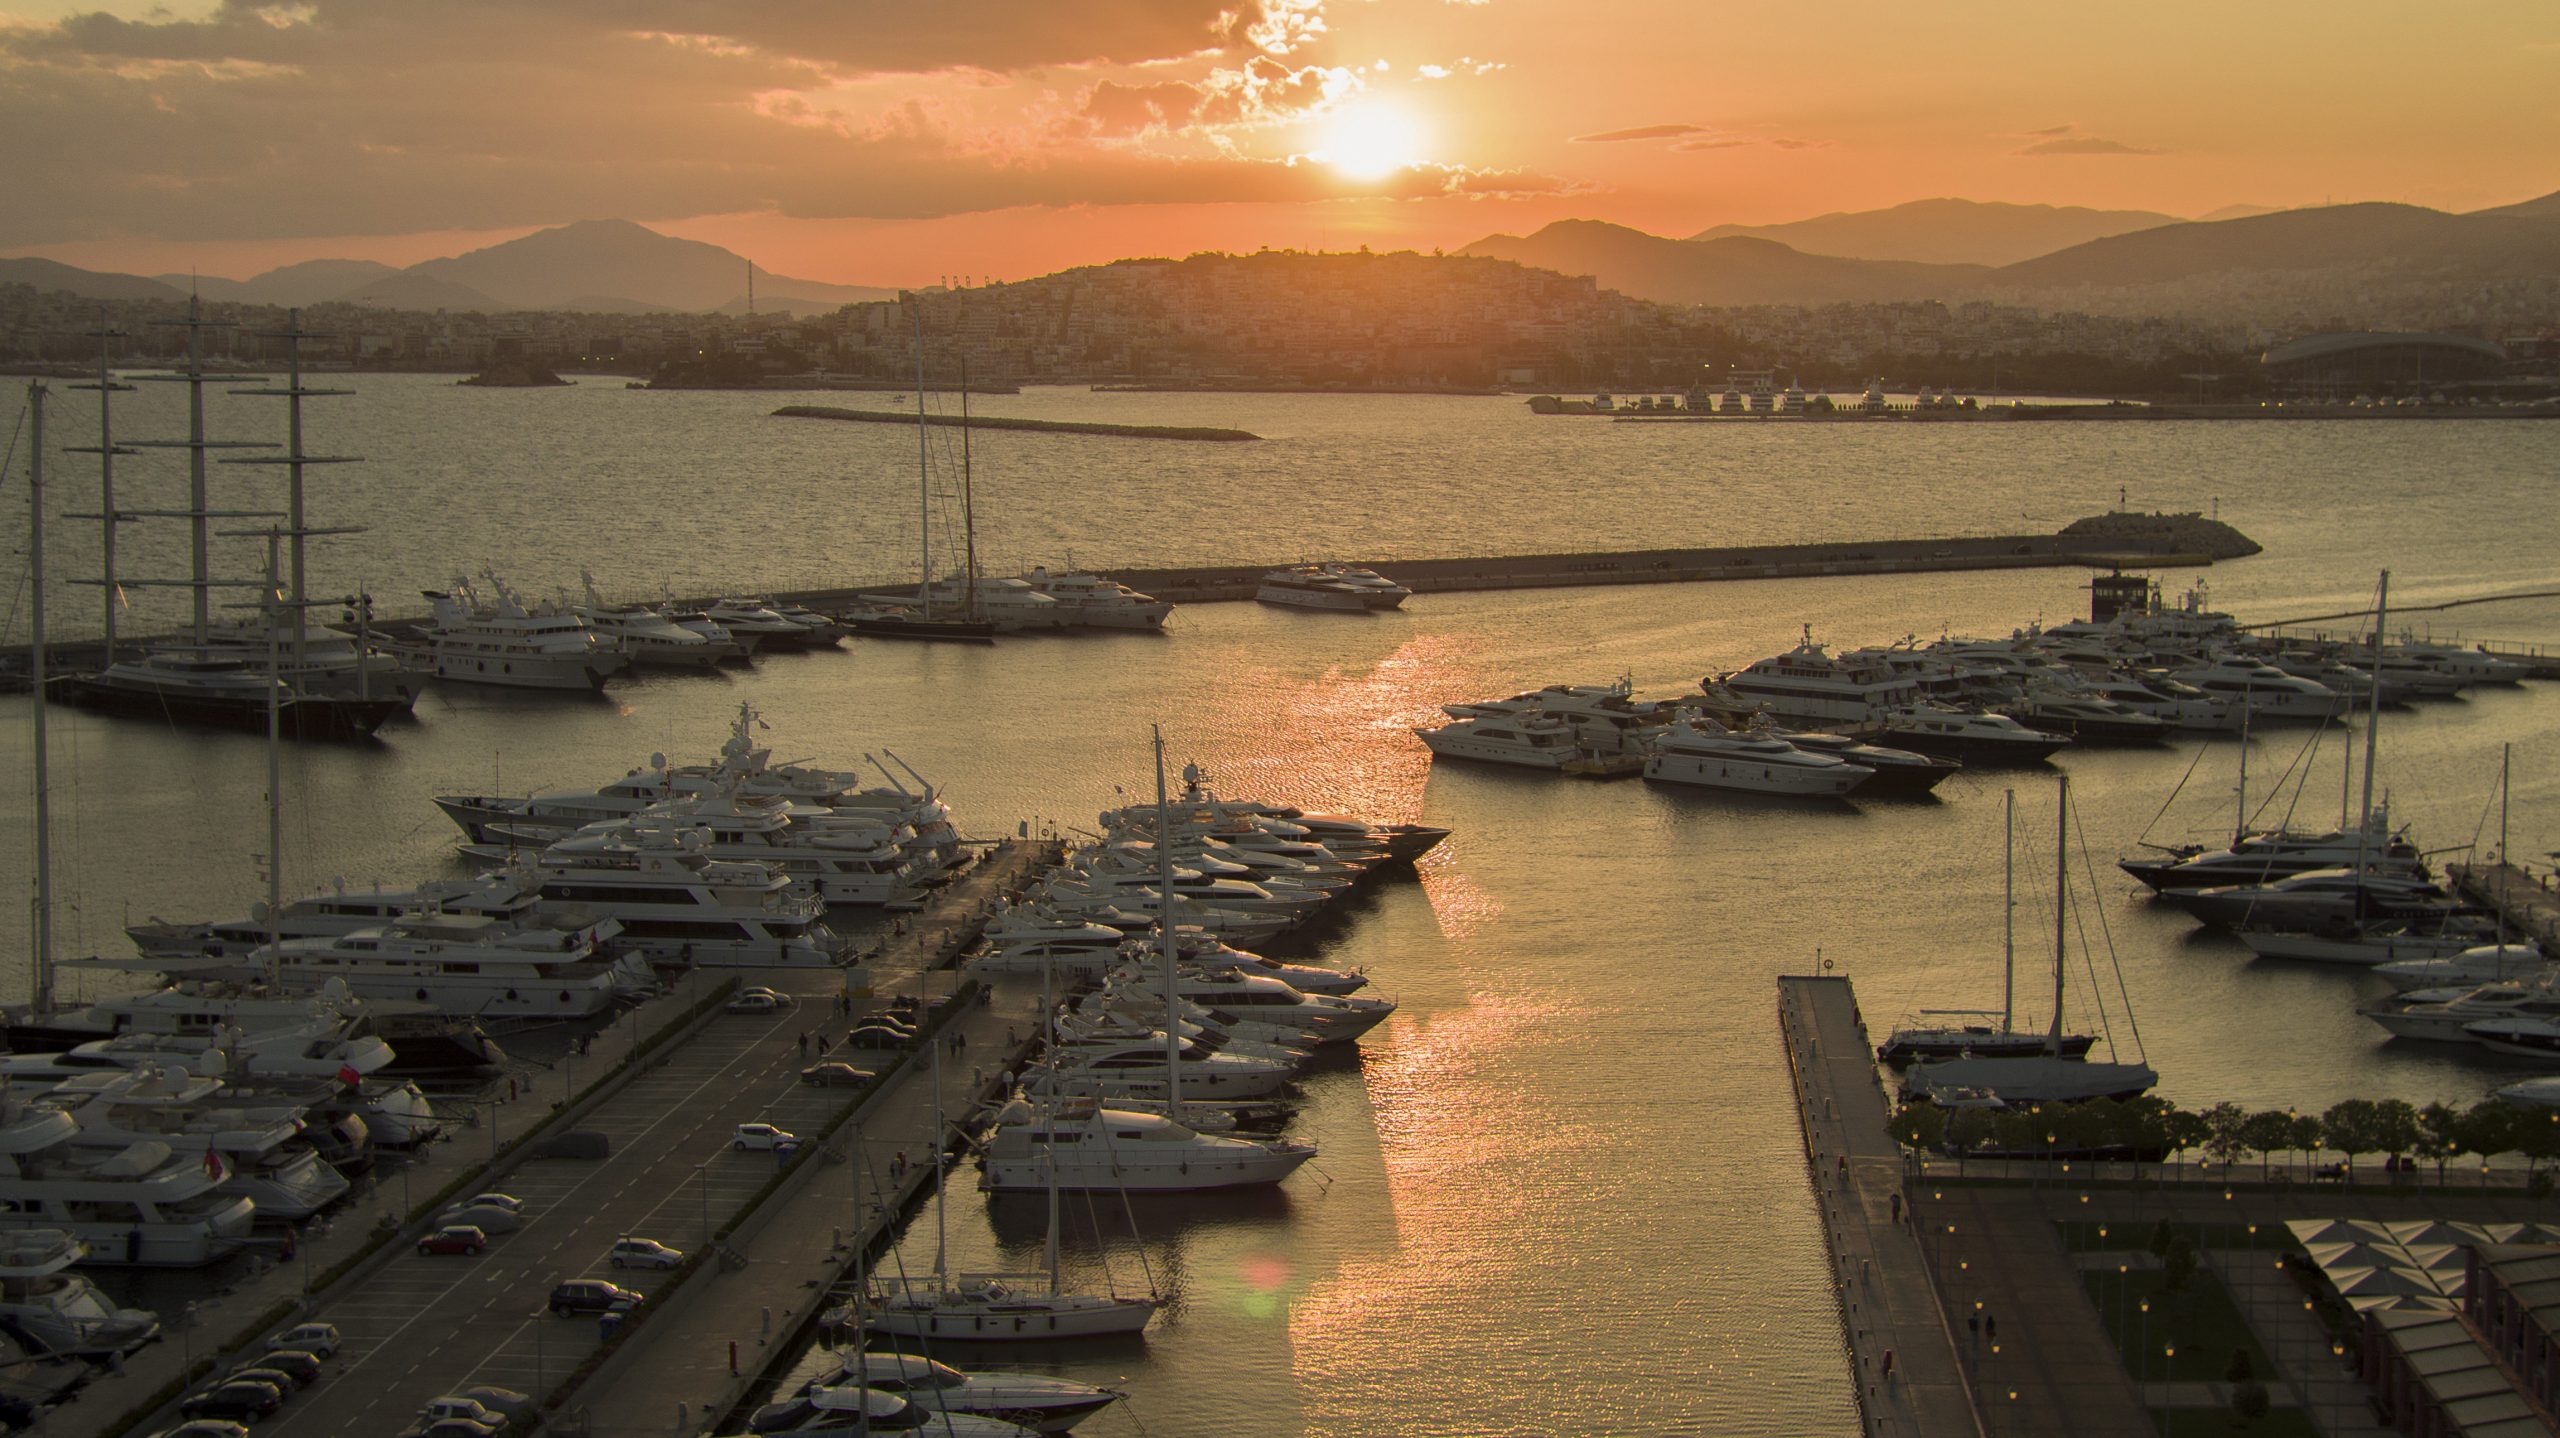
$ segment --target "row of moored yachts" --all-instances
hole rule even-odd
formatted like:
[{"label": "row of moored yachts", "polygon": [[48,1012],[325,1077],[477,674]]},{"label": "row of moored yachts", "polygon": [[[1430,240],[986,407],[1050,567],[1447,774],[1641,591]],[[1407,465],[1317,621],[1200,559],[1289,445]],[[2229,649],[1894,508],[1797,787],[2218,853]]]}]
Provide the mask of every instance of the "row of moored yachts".
[{"label": "row of moored yachts", "polygon": [[1809,635],[1787,652],[1703,681],[1700,694],[1669,700],[1639,701],[1628,686],[1554,685],[1499,700],[1444,706],[1452,722],[1416,732],[1437,755],[1566,772],[1640,772],[1660,782],[1771,794],[1822,797],[1925,793],[1962,765],[2034,764],[2071,745],[2148,744],[2180,734],[2231,734],[2276,723],[2330,721],[2368,703],[2379,682],[2386,701],[2451,696],[2474,684],[2517,682],[2521,668],[2477,652],[2414,639],[2349,652],[2332,645],[2255,640],[2192,596],[2184,606],[2121,611],[2107,619],[2025,630],[2007,640],[1945,639],[1831,653]]}]

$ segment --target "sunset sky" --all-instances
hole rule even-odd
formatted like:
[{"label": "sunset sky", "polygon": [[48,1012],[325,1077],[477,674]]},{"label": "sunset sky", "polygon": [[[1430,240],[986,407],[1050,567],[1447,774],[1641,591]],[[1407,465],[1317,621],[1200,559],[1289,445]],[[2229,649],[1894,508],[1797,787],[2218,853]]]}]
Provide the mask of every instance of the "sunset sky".
[{"label": "sunset sky", "polygon": [[1019,278],[1128,255],[1280,247],[1433,249],[1582,216],[1673,235],[1944,196],[2203,214],[2219,208],[2382,198],[2461,210],[2560,190],[2560,4],[2490,0],[2454,10],[2352,1],[2086,7],[2004,2],[1875,7],[1536,0],[340,0],[92,5],[0,0],[0,126],[12,138],[0,249],[102,269],[231,275],[320,256],[411,263],[576,219],[618,217],[729,246],[776,273],[852,284]]}]

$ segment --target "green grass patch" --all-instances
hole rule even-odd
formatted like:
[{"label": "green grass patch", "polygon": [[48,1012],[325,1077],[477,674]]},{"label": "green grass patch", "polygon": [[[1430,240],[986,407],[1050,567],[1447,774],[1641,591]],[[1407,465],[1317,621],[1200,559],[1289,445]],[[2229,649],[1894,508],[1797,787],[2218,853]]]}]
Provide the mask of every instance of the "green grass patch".
[{"label": "green grass patch", "polygon": [[2209,1270],[2199,1269],[2182,1292],[2166,1292],[2164,1273],[2154,1270],[2088,1272],[2083,1275],[2092,1303],[2115,1344],[2128,1374],[2138,1381],[2221,1381],[2236,1351],[2245,1351],[2260,1382],[2268,1381],[2275,1370],[2222,1285]]},{"label": "green grass patch", "polygon": [[2321,1438],[2321,1429],[2304,1410],[2297,1407],[2272,1408],[2255,1421],[2244,1421],[2228,1409],[2183,1407],[2150,1409],[2152,1420],[2166,1438]]}]

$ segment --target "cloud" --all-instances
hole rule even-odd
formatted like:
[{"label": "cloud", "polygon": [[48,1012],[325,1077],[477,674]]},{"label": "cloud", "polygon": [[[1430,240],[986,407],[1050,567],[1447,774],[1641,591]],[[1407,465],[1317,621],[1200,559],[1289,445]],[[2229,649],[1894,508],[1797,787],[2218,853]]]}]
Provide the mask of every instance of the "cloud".
[{"label": "cloud", "polygon": [[[969,5],[849,6],[838,0],[446,0],[314,0],[297,6],[225,0],[208,12],[0,24],[0,129],[54,140],[22,148],[0,216],[0,246],[28,246],[118,236],[235,240],[532,226],[597,215],[661,217],[761,212],[844,218],[928,218],[1016,207],[1284,200],[1341,194],[1339,177],[1244,152],[1221,133],[1284,125],[1357,90],[1357,74],[1317,59],[1330,42],[1322,0],[980,0]],[[1439,194],[1463,182],[1437,171],[1412,183]]]},{"label": "cloud", "polygon": [[2013,152],[2021,156],[2112,155],[2156,155],[2162,151],[2116,140],[2081,133],[2075,123],[2024,132],[2033,142]]},{"label": "cloud", "polygon": [[1665,139],[1709,133],[1705,127],[1692,124],[1677,123],[1654,125],[1574,136],[1572,143],[1609,143]]}]

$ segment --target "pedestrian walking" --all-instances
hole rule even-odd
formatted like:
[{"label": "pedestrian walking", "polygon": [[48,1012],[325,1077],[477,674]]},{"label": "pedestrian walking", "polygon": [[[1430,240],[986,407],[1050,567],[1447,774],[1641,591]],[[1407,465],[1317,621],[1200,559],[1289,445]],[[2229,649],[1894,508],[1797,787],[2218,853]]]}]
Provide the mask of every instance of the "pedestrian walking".
[{"label": "pedestrian walking", "polygon": [[1893,1349],[1888,1349],[1884,1352],[1881,1368],[1881,1376],[1889,1382],[1893,1375],[1895,1364],[1895,1355]]},{"label": "pedestrian walking", "polygon": [[1898,1224],[1901,1220],[1902,1204],[1902,1197],[1898,1192],[1889,1196],[1889,1208],[1891,1221]]},{"label": "pedestrian walking", "polygon": [[511,1075],[508,1081],[508,1097],[511,1102],[518,1096],[518,1080]]},{"label": "pedestrian walking", "polygon": [[1986,1342],[1996,1342],[1996,1319],[1986,1313],[1983,1318],[1983,1334]]},{"label": "pedestrian walking", "polygon": [[807,1031],[802,1031],[798,1036],[797,1042],[801,1057],[805,1059],[808,1055],[810,1039]]}]

